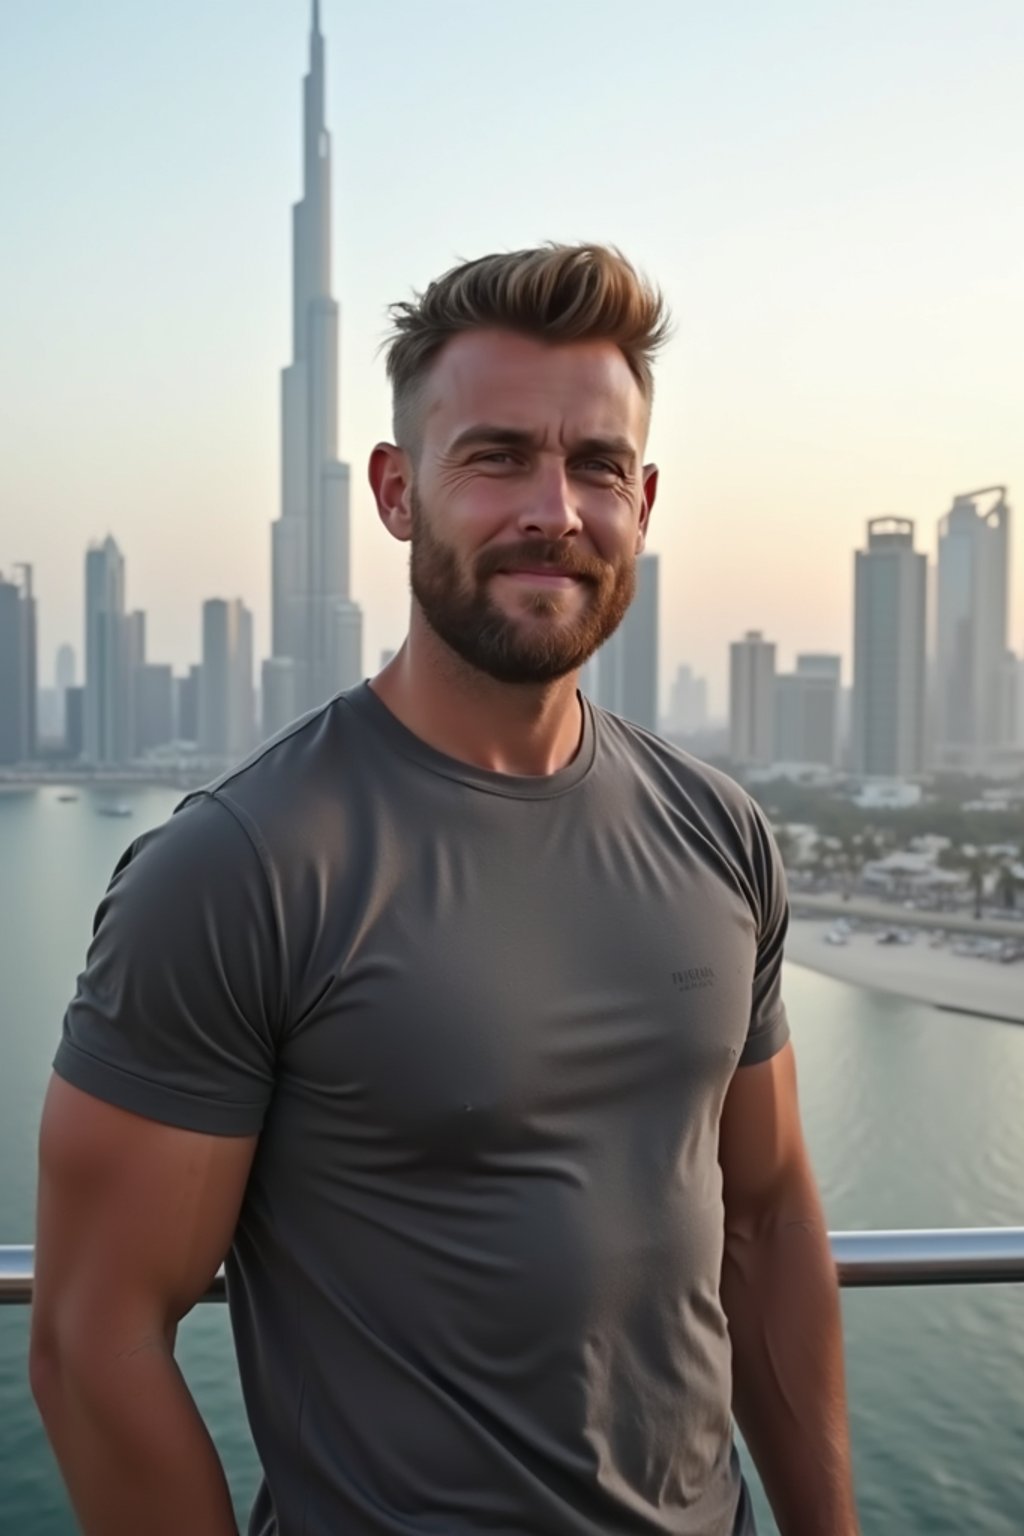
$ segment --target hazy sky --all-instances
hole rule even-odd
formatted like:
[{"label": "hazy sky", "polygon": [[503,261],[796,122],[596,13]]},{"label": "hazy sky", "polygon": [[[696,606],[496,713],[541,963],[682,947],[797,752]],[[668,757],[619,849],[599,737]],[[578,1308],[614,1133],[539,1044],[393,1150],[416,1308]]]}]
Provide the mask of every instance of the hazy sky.
[{"label": "hazy sky", "polygon": [[[678,332],[661,365],[652,449],[664,472],[650,545],[662,555],[662,684],[682,659],[711,675],[715,703],[723,704],[727,642],[749,626],[767,630],[787,667],[796,649],[850,649],[853,550],[869,517],[892,513],[916,519],[919,548],[934,552],[936,524],[955,492],[1002,481],[1024,517],[1024,90],[1024,7],[1019,0],[514,0],[323,0],[335,177],[335,290],[342,306],[342,454],[354,464],[354,594],[367,610],[366,669],[405,632],[405,553],[379,528],[364,481],[367,452],[389,423],[381,360],[386,305],[460,258],[549,238],[613,240],[667,290]],[[81,643],[84,544],[112,531],[127,558],[129,604],[148,610],[150,659],[197,660],[202,598],[240,595],[255,609],[259,654],[268,646],[270,521],[277,515],[279,370],[289,356],[290,204],[300,193],[300,79],[306,67],[309,6],[302,0],[52,0],[47,4],[0,4],[0,564],[35,562],[45,682],[58,641]],[[1024,539],[1015,539],[1012,641],[1024,640]]]}]

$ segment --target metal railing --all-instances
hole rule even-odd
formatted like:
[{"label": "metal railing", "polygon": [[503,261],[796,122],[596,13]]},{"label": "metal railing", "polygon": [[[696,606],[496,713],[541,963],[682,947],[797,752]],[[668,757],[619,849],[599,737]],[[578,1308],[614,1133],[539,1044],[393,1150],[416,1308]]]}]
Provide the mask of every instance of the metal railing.
[{"label": "metal railing", "polygon": [[[840,1285],[850,1288],[1024,1282],[1024,1228],[970,1228],[958,1229],[835,1232],[829,1235]],[[29,1304],[32,1294],[34,1251],[30,1245],[0,1245],[0,1303]],[[226,1294],[222,1270],[202,1297],[203,1301],[223,1301]]]}]

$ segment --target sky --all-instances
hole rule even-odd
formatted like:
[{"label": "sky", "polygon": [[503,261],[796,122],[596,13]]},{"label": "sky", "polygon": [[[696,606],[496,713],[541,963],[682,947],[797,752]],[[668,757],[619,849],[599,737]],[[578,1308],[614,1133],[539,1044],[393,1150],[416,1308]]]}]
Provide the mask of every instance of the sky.
[{"label": "sky", "polygon": [[[853,554],[868,518],[893,514],[916,520],[918,548],[934,555],[937,523],[956,493],[1001,482],[1024,512],[1024,197],[1024,9],[1019,0],[630,0],[516,0],[322,0],[334,166],[334,289],[342,308],[341,453],[353,466],[353,592],[366,611],[365,671],[405,633],[407,553],[379,527],[364,475],[371,445],[389,432],[389,403],[379,351],[388,307],[461,258],[551,239],[612,241],[664,288],[676,331],[659,367],[651,452],[663,471],[649,547],[661,555],[661,691],[681,661],[710,677],[713,705],[724,711],[728,641],[755,627],[776,641],[784,670],[799,650],[851,651]],[[258,655],[269,648],[270,526],[278,511],[279,372],[290,356],[290,205],[300,194],[300,90],[309,52],[307,0],[52,0],[0,6],[0,567],[33,562],[40,610],[41,681],[50,682],[57,643],[81,644],[84,546],[112,532],[126,557],[129,605],[148,611],[149,657],[182,667],[198,659],[201,601],[240,595],[255,612]],[[1013,540],[1012,644],[1024,645],[1024,539]]]}]

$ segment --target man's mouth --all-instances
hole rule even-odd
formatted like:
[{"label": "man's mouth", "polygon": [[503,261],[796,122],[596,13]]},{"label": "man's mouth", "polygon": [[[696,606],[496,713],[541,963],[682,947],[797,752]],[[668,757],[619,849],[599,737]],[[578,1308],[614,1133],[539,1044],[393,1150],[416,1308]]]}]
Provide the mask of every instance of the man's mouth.
[{"label": "man's mouth", "polygon": [[496,574],[527,585],[547,587],[569,587],[578,583],[581,579],[577,574],[549,566],[522,566],[500,569]]}]

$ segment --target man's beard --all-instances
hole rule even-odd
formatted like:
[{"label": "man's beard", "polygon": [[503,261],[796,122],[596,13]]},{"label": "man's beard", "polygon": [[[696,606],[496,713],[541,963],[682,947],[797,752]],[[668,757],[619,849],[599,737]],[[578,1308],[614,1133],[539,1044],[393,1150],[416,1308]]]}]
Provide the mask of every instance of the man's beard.
[{"label": "man's beard", "polygon": [[[414,489],[410,571],[411,590],[431,628],[462,660],[499,681],[520,684],[549,683],[578,669],[619,626],[634,596],[636,583],[635,558],[614,566],[577,550],[562,540],[533,539],[484,549],[468,569],[461,567],[455,551],[436,534]],[[563,617],[563,594],[538,587],[530,596],[522,617],[508,616],[491,597],[487,583],[498,571],[542,566],[553,573],[578,576],[587,602],[573,619]]]}]

